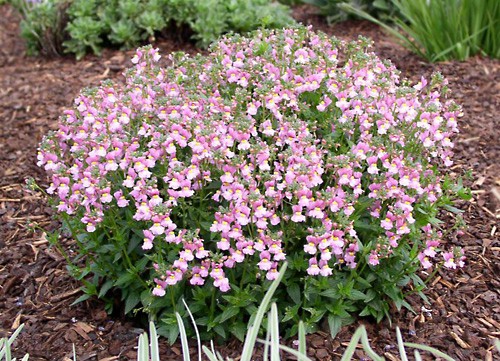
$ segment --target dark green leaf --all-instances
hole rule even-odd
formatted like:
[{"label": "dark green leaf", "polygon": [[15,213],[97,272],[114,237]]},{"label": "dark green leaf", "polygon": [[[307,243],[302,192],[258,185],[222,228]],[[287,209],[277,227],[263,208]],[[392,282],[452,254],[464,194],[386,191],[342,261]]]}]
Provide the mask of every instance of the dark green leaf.
[{"label": "dark green leaf", "polygon": [[301,302],[301,291],[299,285],[295,283],[293,283],[287,287],[287,292],[288,294],[295,304],[300,304]]},{"label": "dark green leaf", "polygon": [[111,280],[107,280],[101,287],[98,296],[98,298],[100,298],[104,297],[109,290],[110,290],[113,285],[113,281]]},{"label": "dark green leaf", "polygon": [[333,315],[329,314],[331,315],[328,315],[328,323],[331,337],[334,338],[336,337],[342,326],[342,321],[341,317]]},{"label": "dark green leaf", "polygon": [[74,301],[70,306],[72,306],[80,303],[90,298],[92,296],[88,294],[85,294],[81,296]]},{"label": "dark green leaf", "polygon": [[238,307],[232,306],[228,306],[223,312],[219,321],[220,323],[224,323],[224,322],[238,314],[240,312],[240,308]]},{"label": "dark green leaf", "polygon": [[127,298],[125,304],[125,308],[124,313],[127,314],[129,313],[139,304],[140,300],[140,294],[136,292],[132,292]]}]

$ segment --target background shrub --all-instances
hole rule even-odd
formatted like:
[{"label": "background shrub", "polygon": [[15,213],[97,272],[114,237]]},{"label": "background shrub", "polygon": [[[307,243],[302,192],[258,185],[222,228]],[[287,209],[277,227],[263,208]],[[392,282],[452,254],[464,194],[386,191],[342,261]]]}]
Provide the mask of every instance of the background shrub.
[{"label": "background shrub", "polygon": [[[410,307],[405,300],[406,293],[420,292],[426,286],[418,274],[419,269],[455,268],[464,265],[461,249],[445,250],[441,245],[439,210],[456,211],[451,202],[457,196],[469,197],[459,182],[449,179],[439,171],[452,165],[452,149],[460,108],[447,98],[447,90],[439,73],[414,85],[400,78],[394,66],[369,52],[366,39],[348,44],[304,28],[261,32],[249,38],[237,36],[224,38],[212,47],[210,56],[189,57],[181,53],[172,58],[173,68],[158,67],[159,55],[152,47],[140,48],[132,60],[135,66],[127,71],[124,87],[106,81],[98,88],[85,90],[60,120],[60,130],[43,139],[37,163],[53,176],[47,192],[53,195],[65,226],[80,247],[71,271],[85,282],[85,297],[96,295],[106,300],[111,311],[118,291],[128,313],[139,305],[160,323],[160,331],[174,341],[179,332],[175,311],[185,318],[180,299],[186,299],[205,338],[215,335],[243,337],[270,282],[278,276],[277,266],[286,259],[290,265],[275,295],[288,336],[296,334],[298,321],[303,319],[307,332],[316,330],[324,319],[333,335],[356,315],[369,316],[379,321],[389,315],[390,305]],[[51,240],[57,244],[57,233]]]},{"label": "background shrub", "polygon": [[66,0],[44,0],[38,1],[16,0],[6,0],[10,3],[18,10],[22,17],[20,24],[21,36],[26,40],[27,52],[30,55],[35,55],[41,52],[46,55],[53,56],[62,53],[62,43],[64,39],[64,29],[66,21],[66,16],[65,12],[69,2]]},{"label": "background shrub", "polygon": [[19,0],[10,0],[24,18],[21,23],[22,35],[26,41],[29,53],[34,55],[40,50],[52,54],[59,54],[63,52],[74,53],[79,60],[89,51],[98,54],[104,46],[115,46],[121,48],[130,48],[152,39],[159,33],[165,31],[175,32],[183,27],[188,27],[193,34],[192,37],[200,47],[206,47],[221,35],[228,32],[246,32],[260,27],[271,28],[294,24],[287,6],[267,0],[208,0],[204,1],[190,0],[45,0],[38,1]]}]

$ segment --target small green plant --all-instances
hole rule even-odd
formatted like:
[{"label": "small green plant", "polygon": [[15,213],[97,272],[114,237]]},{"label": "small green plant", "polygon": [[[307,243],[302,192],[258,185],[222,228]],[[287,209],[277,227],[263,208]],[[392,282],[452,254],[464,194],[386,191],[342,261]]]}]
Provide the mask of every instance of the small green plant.
[{"label": "small green plant", "polygon": [[29,0],[9,0],[8,2],[16,8],[23,18],[20,23],[21,35],[26,40],[27,52],[30,55],[35,55],[41,52],[46,55],[58,55],[62,53],[62,44],[64,36],[65,16],[65,10],[68,5],[68,0],[41,0],[37,1]]},{"label": "small green plant", "polygon": [[452,59],[463,60],[476,54],[486,55],[495,58],[500,58],[500,2],[496,0],[484,0],[480,1],[472,0],[392,0],[392,4],[398,9],[398,17],[393,17],[392,21],[396,24],[397,29],[366,12],[349,4],[339,5],[343,10],[361,16],[378,24],[402,41],[402,43],[417,54],[431,62],[443,61]]}]

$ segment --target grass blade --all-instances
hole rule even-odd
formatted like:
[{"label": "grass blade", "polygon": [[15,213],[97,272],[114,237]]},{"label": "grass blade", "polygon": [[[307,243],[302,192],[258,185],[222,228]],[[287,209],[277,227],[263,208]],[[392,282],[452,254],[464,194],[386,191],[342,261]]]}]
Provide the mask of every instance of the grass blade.
[{"label": "grass blade", "polygon": [[399,327],[396,327],[396,333],[398,346],[399,352],[401,356],[401,360],[404,361],[408,361],[408,360],[402,337]]},{"label": "grass blade", "polygon": [[263,361],[268,361],[269,359],[269,352],[271,336],[271,321],[269,317],[268,320],[268,327],[266,331],[266,342],[264,345],[263,357]]},{"label": "grass blade", "polygon": [[155,325],[151,320],[149,326],[150,333],[150,337],[151,341],[150,340],[151,356],[151,361],[160,361],[159,353],[158,338]]},{"label": "grass blade", "polygon": [[186,361],[190,361],[189,347],[185,328],[183,321],[180,315],[177,312],[175,313],[179,327],[183,356],[183,360]]},{"label": "grass blade", "polygon": [[255,344],[260,326],[265,312],[270,302],[272,297],[280,282],[283,277],[287,267],[286,261],[281,268],[278,276],[272,283],[269,289],[266,293],[261,304],[258,309],[253,325],[249,329],[244,345],[242,355],[240,361],[251,361],[252,352]]},{"label": "grass blade", "polygon": [[362,333],[364,330],[364,326],[360,326],[355,332],[352,337],[341,359],[341,361],[347,361],[351,360],[353,355],[354,355],[355,350]]},{"label": "grass blade", "polygon": [[195,331],[198,348],[198,361],[202,361],[202,350],[200,337],[199,333],[194,317],[191,312],[187,304],[184,299],[183,297],[182,300],[182,301],[189,315]]},{"label": "grass blade", "polygon": [[149,358],[148,337],[146,333],[144,333],[139,336],[137,359],[139,361],[149,361]]},{"label": "grass blade", "polygon": [[[5,357],[7,361],[8,360],[10,360],[11,356],[10,352],[10,348],[13,343],[20,333],[24,326],[24,324],[21,324],[7,340],[7,338],[3,338],[1,343],[2,347],[0,349],[0,358]],[[7,352],[9,356],[7,360],[7,358]]]},{"label": "grass blade", "polygon": [[[311,359],[306,356],[308,355],[303,354],[296,350],[287,346],[286,346],[279,344],[279,349],[280,349],[296,357],[298,361],[312,361]],[[263,344],[266,345],[266,344],[272,347],[271,342],[266,341],[259,339],[257,339],[258,342]]]},{"label": "grass blade", "polygon": [[420,353],[419,354],[418,350],[414,350],[415,360],[416,361],[422,361],[422,359]]},{"label": "grass blade", "polygon": [[270,311],[268,315],[268,321],[270,328],[271,353],[271,361],[280,361],[279,347],[280,343],[279,336],[279,328],[278,313],[276,303],[272,303]]},{"label": "grass blade", "polygon": [[374,361],[384,361],[384,358],[375,353],[375,351],[371,348],[366,331],[365,327],[362,325],[358,327],[358,328],[353,335],[340,361],[350,361],[356,349],[356,347],[360,339],[364,350],[367,354]]},{"label": "grass blade", "polygon": [[306,347],[306,336],[305,327],[303,321],[300,321],[298,327],[298,338],[299,344],[298,349],[299,353],[306,355],[307,354]]},{"label": "grass blade", "polygon": [[454,359],[448,355],[434,348],[429,346],[412,343],[405,342],[404,344],[406,347],[410,347],[424,351],[425,351],[429,352],[438,357],[440,357],[448,361],[455,361],[455,359]]},{"label": "grass blade", "polygon": [[203,351],[209,360],[210,361],[219,361],[213,352],[207,347],[203,345],[202,347]]},{"label": "grass blade", "polygon": [[373,361],[385,361],[384,357],[379,356],[375,351],[371,348],[366,330],[364,326],[362,325],[361,339],[361,343],[365,352],[366,352],[368,356],[372,358]]}]

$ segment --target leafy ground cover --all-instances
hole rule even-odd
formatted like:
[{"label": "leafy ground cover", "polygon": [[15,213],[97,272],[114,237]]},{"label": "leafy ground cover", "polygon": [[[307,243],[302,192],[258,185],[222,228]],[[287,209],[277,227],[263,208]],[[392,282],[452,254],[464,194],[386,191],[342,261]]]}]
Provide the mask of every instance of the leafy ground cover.
[{"label": "leafy ground cover", "polygon": [[[120,74],[128,65],[133,52],[105,51],[102,58],[88,57],[79,63],[69,58],[46,59],[25,57],[25,50],[19,37],[15,12],[8,6],[1,6],[0,28],[0,65],[3,71],[0,77],[0,114],[1,122],[0,165],[0,224],[2,237],[0,241],[0,331],[2,336],[22,322],[27,324],[16,347],[22,352],[29,352],[34,360],[58,360],[70,355],[74,342],[79,360],[106,360],[133,359],[139,331],[137,326],[117,316],[107,317],[102,304],[92,301],[72,307],[71,303],[79,296],[78,285],[66,273],[64,259],[40,233],[32,234],[27,227],[28,219],[50,228],[50,210],[41,200],[23,191],[24,179],[32,175],[41,183],[47,181],[36,166],[36,148],[43,134],[56,126],[57,116],[69,106],[80,88],[95,84],[107,78],[120,80]],[[315,28],[350,40],[361,34],[375,39],[375,50],[382,58],[390,58],[405,76],[418,80],[423,75],[428,77],[432,71],[441,70],[449,80],[455,99],[464,106],[465,115],[460,123],[461,133],[458,140],[455,171],[472,170],[473,201],[461,205],[469,229],[458,239],[447,239],[448,244],[463,245],[468,257],[466,268],[451,275],[440,275],[426,292],[432,304],[425,306],[417,296],[410,300],[418,314],[393,311],[393,326],[385,322],[378,325],[365,322],[374,346],[379,354],[395,355],[395,324],[402,329],[408,341],[423,343],[445,350],[453,357],[460,360],[488,359],[492,348],[492,338],[500,336],[499,280],[498,276],[500,199],[499,132],[495,125],[495,110],[499,105],[500,62],[475,57],[464,63],[454,62],[428,65],[396,44],[370,23],[352,22],[330,27],[322,20],[311,15],[307,6],[295,9],[296,18],[305,23],[311,22]],[[334,341],[321,331],[308,337],[309,354],[319,360],[337,359],[354,329],[356,325],[343,329]],[[157,45],[163,54],[175,50],[196,51],[192,45],[169,39],[160,39]],[[163,360],[180,359],[180,346],[168,347],[163,343]],[[218,348],[226,355],[236,354],[241,345],[232,342]],[[365,357],[360,351],[357,358]]]}]

